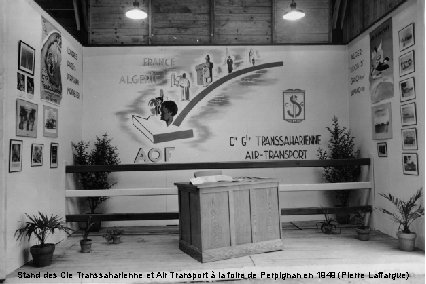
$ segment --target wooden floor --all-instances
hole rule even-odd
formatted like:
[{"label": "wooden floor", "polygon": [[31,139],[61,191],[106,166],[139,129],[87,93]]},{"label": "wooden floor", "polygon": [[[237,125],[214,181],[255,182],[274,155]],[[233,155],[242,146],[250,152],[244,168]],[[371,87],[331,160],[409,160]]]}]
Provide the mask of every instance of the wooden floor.
[{"label": "wooden floor", "polygon": [[[42,268],[36,268],[27,264],[7,276],[5,283],[161,283],[227,281],[226,283],[312,283],[425,283],[425,256],[424,251],[404,252],[397,249],[397,240],[377,231],[373,232],[370,241],[359,241],[353,228],[342,228],[340,234],[325,235],[314,228],[305,227],[301,230],[291,225],[283,226],[283,236],[284,250],[201,264],[178,249],[178,227],[125,227],[121,245],[106,244],[100,232],[91,236],[94,242],[91,253],[80,253],[80,235],[74,235],[58,245],[55,252],[53,265]],[[406,277],[393,280],[389,278],[369,278],[375,276]],[[40,275],[41,278],[21,278],[25,274]],[[90,274],[110,277],[108,278],[84,278]],[[44,277],[47,272],[57,277],[52,279]],[[304,278],[312,275],[313,279]],[[152,275],[157,278],[147,278]],[[256,278],[249,278],[250,274]]]}]

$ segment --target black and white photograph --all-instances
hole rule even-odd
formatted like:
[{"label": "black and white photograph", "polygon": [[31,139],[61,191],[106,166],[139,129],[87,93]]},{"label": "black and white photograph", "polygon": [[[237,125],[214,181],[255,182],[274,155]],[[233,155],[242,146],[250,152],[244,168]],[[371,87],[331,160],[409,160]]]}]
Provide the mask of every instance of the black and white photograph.
[{"label": "black and white photograph", "polygon": [[37,138],[37,132],[38,110],[38,105],[34,103],[20,99],[16,99],[16,136],[30,137]]},{"label": "black and white photograph", "polygon": [[407,128],[401,130],[402,142],[402,150],[416,150],[418,149],[417,136],[417,129],[415,128]]},{"label": "black and white photograph", "polygon": [[23,142],[22,140],[12,139],[10,139],[9,156],[9,173],[16,172],[21,172],[22,170],[22,160]]},{"label": "black and white photograph", "polygon": [[17,72],[17,89],[22,92],[25,92],[25,75],[19,72]]},{"label": "black and white photograph", "polygon": [[387,142],[379,142],[378,144],[377,142],[377,147],[378,157],[387,157]]},{"label": "black and white photograph", "polygon": [[399,72],[401,77],[412,73],[415,71],[415,63],[414,50],[411,50],[404,54],[399,57]]},{"label": "black and white photograph", "polygon": [[401,106],[401,125],[404,126],[415,125],[417,124],[417,120],[416,103],[414,102],[406,104],[402,105]]},{"label": "black and white photograph", "polygon": [[27,73],[30,75],[34,75],[35,61],[35,49],[26,43],[22,41],[19,41],[18,49],[19,53],[18,64],[18,68],[19,70]]},{"label": "black and white photograph", "polygon": [[415,41],[414,28],[414,23],[412,23],[401,29],[398,33],[399,41],[399,45],[400,51],[402,51],[414,45]]},{"label": "black and white photograph", "polygon": [[392,138],[392,113],[391,102],[383,104],[377,105],[372,107],[372,131],[373,135],[372,136],[374,140],[387,139]]},{"label": "black and white photograph", "polygon": [[[425,0],[55,0],[0,0],[0,162],[0,250],[0,283],[27,284],[46,283],[181,284],[425,284],[426,240],[424,203],[426,190],[425,169]],[[40,222],[46,229],[38,236],[26,225]],[[392,217],[403,213],[410,219],[406,222]],[[45,247],[49,254],[36,254]]]},{"label": "black and white photograph", "polygon": [[57,138],[58,136],[58,109],[56,108],[45,105],[43,105],[43,136],[46,137],[50,137]]},{"label": "black and white photograph", "polygon": [[34,93],[34,78],[29,76],[27,76],[27,93],[33,95]]},{"label": "black and white photograph", "polygon": [[58,150],[59,144],[57,143],[52,142],[50,145],[50,168],[58,168]]},{"label": "black and white photograph", "polygon": [[417,175],[419,174],[418,163],[418,157],[417,153],[404,153],[402,154],[403,168],[403,173],[406,175]]},{"label": "black and white photograph", "polygon": [[42,166],[43,164],[43,149],[44,145],[42,144],[32,143],[31,146],[31,167],[35,167]]},{"label": "black and white photograph", "polygon": [[414,77],[411,77],[404,80],[400,81],[400,98],[401,102],[409,100],[414,99],[416,98],[415,87],[415,82]]}]

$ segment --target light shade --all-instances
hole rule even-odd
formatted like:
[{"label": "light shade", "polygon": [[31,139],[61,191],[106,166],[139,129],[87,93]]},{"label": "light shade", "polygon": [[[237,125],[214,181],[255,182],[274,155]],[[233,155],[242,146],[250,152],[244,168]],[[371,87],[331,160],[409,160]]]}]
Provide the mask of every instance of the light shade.
[{"label": "light shade", "polygon": [[147,13],[139,8],[139,4],[138,2],[134,2],[133,5],[134,6],[133,9],[128,10],[125,14],[126,16],[127,17],[131,19],[138,20],[144,19],[147,17]]},{"label": "light shade", "polygon": [[290,5],[290,10],[289,10],[283,15],[283,19],[288,20],[295,21],[293,20],[298,20],[304,17],[305,15],[305,13],[301,10],[296,8],[296,4],[293,0],[291,4]]}]

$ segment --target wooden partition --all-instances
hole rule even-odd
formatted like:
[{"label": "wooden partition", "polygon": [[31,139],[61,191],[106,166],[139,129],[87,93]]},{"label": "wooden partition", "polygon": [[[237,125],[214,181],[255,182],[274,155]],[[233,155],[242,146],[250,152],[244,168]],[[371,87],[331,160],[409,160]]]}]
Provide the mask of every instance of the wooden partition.
[{"label": "wooden partition", "polygon": [[[365,200],[364,204],[360,206],[341,208],[314,208],[310,207],[296,208],[281,208],[281,215],[303,215],[322,214],[325,209],[330,213],[334,213],[343,211],[348,212],[371,212],[372,208],[371,203],[374,196],[374,182],[371,162],[371,158],[361,158],[357,159],[319,160],[296,160],[268,161],[248,162],[244,161],[228,162],[184,163],[142,164],[125,164],[113,166],[98,165],[90,166],[65,166],[65,173],[95,172],[146,171],[164,171],[187,170],[218,169],[272,168],[316,167],[363,166],[369,166],[369,180],[360,182],[334,183],[298,184],[279,184],[278,189],[279,193],[299,191],[319,191],[352,190],[366,189],[370,191],[369,200]],[[85,222],[90,215],[94,219],[105,221],[136,220],[168,220],[179,219],[179,212],[161,212],[159,213],[118,213],[92,214],[66,214],[66,222]],[[176,187],[168,188],[150,188],[128,189],[92,190],[66,190],[65,196],[68,198],[75,197],[106,196],[143,196],[176,195],[177,191]]]}]

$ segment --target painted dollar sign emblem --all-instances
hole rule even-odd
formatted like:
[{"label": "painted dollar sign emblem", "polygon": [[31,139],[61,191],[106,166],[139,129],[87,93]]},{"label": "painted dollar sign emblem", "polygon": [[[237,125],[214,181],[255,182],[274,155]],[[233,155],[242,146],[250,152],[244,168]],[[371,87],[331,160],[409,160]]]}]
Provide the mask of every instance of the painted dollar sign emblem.
[{"label": "painted dollar sign emblem", "polygon": [[[302,109],[301,105],[297,102],[296,97],[297,99],[296,95],[291,95],[290,100],[290,101],[293,105],[293,111],[291,114],[290,110],[287,110],[287,112],[290,116],[294,118],[300,115]],[[298,109],[296,113],[296,108]]]}]

